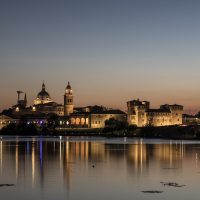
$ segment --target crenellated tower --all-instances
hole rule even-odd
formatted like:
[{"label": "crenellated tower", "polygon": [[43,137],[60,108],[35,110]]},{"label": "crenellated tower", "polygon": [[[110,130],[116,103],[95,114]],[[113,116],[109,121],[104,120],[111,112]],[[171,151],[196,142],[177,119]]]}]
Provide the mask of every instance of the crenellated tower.
[{"label": "crenellated tower", "polygon": [[73,102],[73,98],[72,89],[70,84],[69,81],[65,91],[64,98],[64,115],[67,116],[68,116],[72,113],[73,113],[74,106]]}]

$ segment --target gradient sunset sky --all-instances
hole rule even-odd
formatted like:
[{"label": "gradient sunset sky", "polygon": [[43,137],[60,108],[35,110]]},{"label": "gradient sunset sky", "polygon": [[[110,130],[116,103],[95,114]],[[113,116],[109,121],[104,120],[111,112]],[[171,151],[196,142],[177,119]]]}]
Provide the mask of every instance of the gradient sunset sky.
[{"label": "gradient sunset sky", "polygon": [[157,107],[161,104],[168,103],[176,103],[184,105],[186,112],[190,112],[200,110],[200,0],[195,0],[0,0],[0,84],[1,88],[0,97],[0,110],[15,105],[17,98],[16,90],[21,90],[27,93],[29,105],[32,105],[33,101],[41,89],[43,79],[52,98],[59,103],[63,103],[63,94],[68,81],[70,81],[74,92],[75,106],[84,106],[96,104],[126,110],[126,101],[139,98],[150,101],[153,107]]}]

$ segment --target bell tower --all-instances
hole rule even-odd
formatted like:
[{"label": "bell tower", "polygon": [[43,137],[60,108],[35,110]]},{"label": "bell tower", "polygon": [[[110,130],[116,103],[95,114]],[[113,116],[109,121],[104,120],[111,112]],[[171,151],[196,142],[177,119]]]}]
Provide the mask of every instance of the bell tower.
[{"label": "bell tower", "polygon": [[74,106],[73,103],[73,98],[72,89],[70,84],[69,81],[65,91],[64,98],[64,116],[68,116],[72,113],[73,113]]}]

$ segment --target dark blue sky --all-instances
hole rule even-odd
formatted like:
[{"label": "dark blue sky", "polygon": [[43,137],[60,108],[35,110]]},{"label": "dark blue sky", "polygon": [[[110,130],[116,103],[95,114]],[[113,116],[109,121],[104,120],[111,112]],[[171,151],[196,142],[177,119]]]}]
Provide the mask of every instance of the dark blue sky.
[{"label": "dark blue sky", "polygon": [[187,110],[200,109],[200,55],[200,1],[192,0],[86,0],[53,0],[16,0],[1,0],[0,5],[0,83],[2,87],[0,109],[7,107],[15,103],[16,97],[15,91],[19,89],[27,92],[30,105],[41,87],[42,80],[45,80],[49,92],[55,101],[62,102],[64,90],[68,79],[71,83],[75,94],[75,102],[77,106],[93,104],[102,104],[106,106],[125,108],[127,99],[138,98],[150,100],[154,106],[164,103],[177,103],[184,104]]}]

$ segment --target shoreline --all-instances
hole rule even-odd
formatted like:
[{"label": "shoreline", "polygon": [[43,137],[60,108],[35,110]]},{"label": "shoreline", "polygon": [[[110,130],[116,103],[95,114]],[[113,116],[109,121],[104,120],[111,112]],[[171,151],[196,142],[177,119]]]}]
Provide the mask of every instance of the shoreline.
[{"label": "shoreline", "polygon": [[192,125],[190,126],[170,126],[154,127],[150,126],[142,127],[135,127],[131,129],[127,127],[119,130],[117,129],[109,129],[105,128],[103,129],[99,129],[65,128],[51,128],[47,127],[44,132],[43,129],[33,126],[29,127],[25,126],[25,127],[18,126],[12,127],[8,127],[0,131],[0,136],[25,136],[23,137],[30,136],[47,136],[51,137],[58,136],[71,136],[104,137],[108,138],[117,137],[123,137],[138,138],[151,139],[186,140],[200,140],[200,125]]},{"label": "shoreline", "polygon": [[48,137],[63,136],[72,136],[77,137],[75,136],[94,137],[99,137],[112,138],[116,137],[120,138],[124,137],[133,138],[154,139],[178,140],[200,140],[200,126],[196,125],[191,125],[193,126],[182,126],[152,127],[148,127],[136,128],[133,130],[124,129],[120,130],[112,130],[107,131],[104,129],[74,129],[76,128],[70,129],[61,129],[57,128],[52,130],[53,129],[49,129],[48,132],[44,132],[36,130],[33,131],[25,130],[16,129],[12,131],[13,130],[8,130],[0,131],[0,137],[8,136],[29,137],[44,136]]}]

